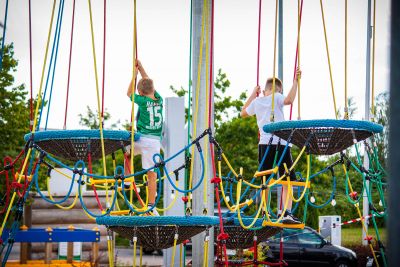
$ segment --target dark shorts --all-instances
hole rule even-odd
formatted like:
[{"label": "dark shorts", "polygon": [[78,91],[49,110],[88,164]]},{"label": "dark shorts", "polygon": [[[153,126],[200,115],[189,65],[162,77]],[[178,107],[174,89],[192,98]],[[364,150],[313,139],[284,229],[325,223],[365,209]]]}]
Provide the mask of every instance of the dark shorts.
[{"label": "dark shorts", "polygon": [[[278,153],[276,161],[276,165],[278,163],[285,148],[285,145],[270,145],[270,148],[261,168],[260,171],[272,169],[274,164],[275,154]],[[288,170],[293,164],[293,162],[291,154],[290,147],[288,147],[286,151],[282,161],[279,168],[279,175],[281,176],[285,174],[284,162],[285,163],[286,163]],[[263,144],[259,144],[258,147],[258,159],[260,165],[262,163],[261,162],[267,149],[268,145]],[[292,181],[296,181],[296,176],[293,170],[290,174],[290,180]]]}]

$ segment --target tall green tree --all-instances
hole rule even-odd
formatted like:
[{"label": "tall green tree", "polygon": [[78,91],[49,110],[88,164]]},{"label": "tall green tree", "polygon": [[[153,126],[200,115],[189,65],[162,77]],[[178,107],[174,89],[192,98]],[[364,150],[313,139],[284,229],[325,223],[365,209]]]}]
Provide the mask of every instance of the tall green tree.
[{"label": "tall green tree", "polygon": [[389,124],[389,120],[388,116],[389,112],[389,92],[385,92],[378,95],[376,99],[375,115],[374,119],[376,123],[381,124],[384,128],[382,134],[376,135],[375,139],[377,144],[379,158],[381,163],[384,168],[387,168],[388,150],[388,146]]},{"label": "tall green tree", "polygon": [[[99,129],[100,125],[99,124],[99,119],[98,114],[97,112],[92,110],[89,106],[86,106],[87,110],[86,109],[86,114],[79,114],[79,124],[90,129]],[[105,111],[103,115],[103,123],[104,125],[110,121],[111,117],[111,116],[109,112]],[[117,124],[119,124],[119,120],[117,123],[112,123],[108,128],[112,129],[117,128]]]},{"label": "tall green tree", "polygon": [[18,62],[14,57],[14,47],[12,43],[4,46],[2,68],[0,72],[0,157],[2,158],[7,155],[14,156],[22,149],[25,143],[24,140],[24,135],[29,132],[29,123],[30,117],[29,104],[26,97],[27,93],[24,84],[15,84],[15,80],[14,75],[17,70]]},{"label": "tall green tree", "polygon": [[[247,96],[245,92],[242,92],[236,100],[232,96],[228,96],[225,94],[229,91],[230,83],[226,73],[219,69],[216,77],[214,83],[214,122],[216,128],[224,122],[229,121],[233,117],[237,117],[239,112],[241,109]],[[179,97],[187,96],[188,90],[182,87],[178,89],[171,85],[169,89]],[[188,112],[188,108],[186,108],[186,119]]]}]

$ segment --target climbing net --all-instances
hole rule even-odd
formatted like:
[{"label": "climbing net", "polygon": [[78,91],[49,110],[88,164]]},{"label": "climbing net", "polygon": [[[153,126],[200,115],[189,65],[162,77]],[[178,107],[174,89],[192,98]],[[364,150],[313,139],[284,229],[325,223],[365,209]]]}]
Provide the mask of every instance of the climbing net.
[{"label": "climbing net", "polygon": [[[22,216],[23,208],[30,191],[35,190],[45,201],[65,210],[72,209],[79,200],[85,214],[108,229],[108,249],[110,266],[114,265],[112,239],[112,230],[132,240],[134,247],[134,262],[136,266],[136,247],[157,249],[173,247],[173,263],[177,245],[183,246],[188,239],[199,233],[205,232],[204,243],[204,262],[208,261],[208,249],[211,229],[215,228],[214,235],[217,245],[217,265],[248,265],[248,262],[233,263],[228,260],[226,248],[248,248],[266,240],[285,228],[304,228],[304,224],[287,224],[282,221],[291,197],[295,203],[294,212],[304,199],[304,212],[302,221],[306,222],[308,205],[321,209],[334,199],[336,191],[336,170],[339,166],[343,169],[347,201],[355,206],[365,229],[359,205],[361,198],[353,188],[349,171],[355,171],[361,177],[363,186],[360,192],[364,191],[368,180],[372,185],[366,190],[379,247],[384,259],[384,248],[379,235],[376,218],[386,218],[386,206],[384,191],[386,174],[379,161],[374,136],[382,131],[382,127],[371,122],[344,120],[325,120],[274,122],[272,106],[272,123],[264,127],[264,131],[285,140],[286,144],[279,143],[274,152],[271,138],[257,170],[251,175],[244,174],[242,169],[232,165],[212,132],[213,63],[212,57],[213,41],[214,0],[204,0],[203,5],[200,43],[206,40],[205,48],[201,45],[199,51],[199,62],[195,92],[195,103],[190,102],[189,123],[193,122],[193,130],[188,126],[188,144],[171,157],[165,159],[159,153],[153,156],[154,165],[149,169],[134,171],[133,157],[129,160],[125,152],[126,145],[131,144],[131,155],[134,155],[134,141],[140,139],[140,135],[134,132],[134,106],[132,101],[131,131],[113,131],[103,129],[104,111],[104,81],[101,95],[98,80],[91,5],[88,0],[90,16],[99,121],[99,130],[38,131],[43,115],[48,84],[51,79],[48,110],[45,125],[46,130],[50,107],[59,38],[61,30],[64,1],[60,1],[52,52],[43,94],[43,88],[56,2],[53,5],[36,109],[31,116],[31,133],[25,136],[26,146],[15,159],[4,158],[4,167],[0,174],[5,177],[6,191],[2,204],[3,221],[1,231],[12,221],[9,238],[2,243],[3,265],[7,262]],[[211,216],[205,207],[203,216],[192,216],[192,192],[203,189],[203,206],[207,206],[208,201],[206,191],[209,182],[214,188],[218,216]],[[315,178],[329,172],[332,177],[332,193],[326,202],[318,205],[313,201],[310,191],[311,185]],[[60,201],[52,197],[49,181],[52,172],[56,172],[70,180],[68,193]],[[282,215],[275,214],[271,205],[271,189],[283,185],[288,185],[288,195],[282,202]],[[185,204],[185,216],[145,216],[154,210],[165,211],[172,208],[179,198],[180,193]],[[312,173],[312,155],[339,155],[339,159],[322,170]],[[145,174],[151,170],[157,174],[157,195],[155,203],[149,207],[147,178]],[[166,208],[158,208],[162,195],[162,187],[167,182],[174,189],[173,200]],[[83,190],[87,186],[91,187],[97,200],[98,212],[94,212],[85,205]],[[290,168],[282,162],[292,143],[301,150]],[[298,172],[296,181],[290,181],[290,174],[297,171],[299,162],[305,158],[306,163],[305,178]],[[181,166],[173,170],[167,169],[167,164],[182,154],[186,155]],[[133,45],[134,63],[137,57],[136,0],[134,4],[134,41]],[[299,2],[299,21],[295,68],[299,63],[299,44],[300,26],[303,1]],[[207,100],[205,115],[199,113],[199,99],[203,92]],[[370,167],[364,167],[360,152],[360,142],[363,142]],[[103,175],[93,173],[93,160],[102,160]],[[273,168],[266,170],[261,169],[267,156],[272,154],[274,158]],[[117,162],[115,153],[120,150],[125,154],[124,161],[131,161],[126,171],[124,162]],[[202,93],[200,80],[203,63],[206,67],[207,79]],[[344,151],[353,146],[358,160],[354,163]],[[377,206],[372,196],[372,188],[377,188],[382,209]],[[286,265],[282,256],[276,264],[258,261],[256,249],[253,262],[275,265]],[[112,175],[107,172],[106,157],[112,155]],[[185,171],[185,183],[182,189],[178,185],[180,171]],[[106,204],[102,203],[97,193],[98,189],[106,191]],[[200,161],[201,173],[195,174],[193,170],[196,158]],[[203,115],[208,118],[204,126],[197,129],[199,118]],[[48,195],[44,194],[40,183],[43,179],[47,186]],[[260,40],[261,4],[259,0],[259,44]],[[370,235],[368,236],[369,245],[376,261]],[[71,196],[75,200],[69,205],[64,204]],[[278,169],[283,166],[286,172],[280,176]],[[72,192],[76,182],[78,187],[75,197]],[[65,130],[68,105],[67,100],[64,124]],[[332,79],[331,81],[335,110],[336,106]],[[197,184],[193,183],[193,175],[198,175]],[[132,76],[136,78],[136,69],[134,65]],[[259,49],[256,69],[259,70]],[[276,91],[274,79],[272,98]],[[74,22],[75,0],[72,5]],[[210,3],[212,7],[210,15],[207,7]],[[229,211],[223,214],[222,205]],[[279,155],[279,147],[283,147],[283,153]],[[248,211],[254,207],[256,211],[252,214]],[[223,167],[228,169],[229,173],[223,173]],[[70,55],[72,50],[73,22]],[[70,75],[68,74],[67,99]],[[211,27],[205,22],[211,19]],[[329,62],[329,53],[326,39],[327,53]],[[274,64],[277,56],[274,49]],[[257,85],[260,76],[257,70]],[[192,86],[189,81],[189,95]],[[298,188],[296,196],[293,187]],[[276,34],[276,15],[275,20],[275,38]],[[103,80],[105,68],[103,63]],[[298,114],[300,119],[300,104]]]}]

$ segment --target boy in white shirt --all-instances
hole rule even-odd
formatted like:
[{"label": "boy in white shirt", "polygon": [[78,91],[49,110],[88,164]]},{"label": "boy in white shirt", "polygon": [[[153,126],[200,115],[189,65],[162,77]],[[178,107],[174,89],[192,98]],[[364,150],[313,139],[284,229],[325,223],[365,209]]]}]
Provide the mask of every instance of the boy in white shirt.
[{"label": "boy in white shirt", "polygon": [[[270,123],[272,104],[272,92],[273,78],[269,78],[263,91],[261,97],[256,96],[262,92],[260,86],[256,86],[243,107],[241,113],[241,117],[244,117],[256,115],[257,122],[260,136],[258,148],[259,154],[259,163],[260,165],[272,134],[263,132],[263,126]],[[275,93],[274,100],[275,104],[274,109],[274,121],[277,122],[285,120],[283,111],[284,105],[291,105],[294,101],[297,93],[298,79],[300,79],[301,73],[300,69],[297,68],[295,78],[291,89],[286,97],[282,94],[283,90],[282,81],[275,77]],[[273,135],[273,138],[270,149],[260,170],[268,170],[273,168],[275,153],[273,152],[277,151],[278,155],[277,159],[279,160],[286,145],[286,141],[281,139],[280,144],[278,147],[279,138]],[[292,198],[289,194],[288,206],[282,221],[285,223],[301,223],[301,221],[291,214],[292,202]],[[293,162],[290,150],[289,146],[279,167],[279,175],[285,175],[284,163],[286,164],[288,169],[292,166]],[[283,190],[282,199],[284,203],[288,194],[288,187],[283,184]],[[290,180],[295,182],[296,176],[292,171],[290,174]],[[279,210],[278,215],[282,212],[283,211]]]}]

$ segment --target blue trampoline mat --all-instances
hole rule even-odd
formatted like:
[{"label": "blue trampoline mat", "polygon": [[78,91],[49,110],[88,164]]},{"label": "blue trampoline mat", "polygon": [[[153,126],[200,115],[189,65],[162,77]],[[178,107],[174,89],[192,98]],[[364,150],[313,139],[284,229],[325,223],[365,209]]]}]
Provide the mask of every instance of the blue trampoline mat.
[{"label": "blue trampoline mat", "polygon": [[[48,130],[46,131],[39,131],[34,134],[33,141],[36,144],[42,149],[57,157],[73,161],[83,160],[87,162],[89,153],[93,161],[102,157],[102,144],[100,134],[100,130]],[[103,130],[104,152],[107,155],[123,148],[131,143],[131,132],[124,130]],[[32,134],[30,133],[23,138],[27,141],[31,139]],[[134,138],[135,141],[139,140],[140,136],[139,134],[135,133]]]},{"label": "blue trampoline mat", "polygon": [[334,128],[351,129],[367,131],[373,133],[381,133],[383,130],[383,126],[372,122],[367,121],[351,120],[342,120],[326,119],[321,120],[297,120],[276,122],[268,124],[263,127],[264,132],[269,133],[273,133],[277,131],[291,129],[316,128]]},{"label": "blue trampoline mat", "polygon": [[276,122],[268,124],[263,127],[264,132],[273,134],[284,140],[288,140],[300,148],[307,145],[311,154],[318,155],[331,155],[343,151],[351,146],[356,142],[362,141],[370,137],[375,134],[381,133],[384,128],[380,125],[369,121],[347,120],[341,120],[325,119],[323,120],[312,120],[286,121]]},{"label": "blue trampoline mat", "polygon": [[[39,131],[34,134],[34,141],[38,142],[50,140],[69,139],[100,139],[100,130],[48,130],[46,131]],[[131,132],[124,130],[103,130],[103,139],[114,140],[130,141],[131,136]],[[31,137],[31,133],[29,133],[24,136],[25,141],[28,141]],[[139,140],[140,136],[138,133],[135,133],[134,139],[135,141]]]},{"label": "blue trampoline mat", "polygon": [[216,216],[104,216],[96,219],[96,223],[100,225],[115,226],[135,227],[136,226],[168,226],[172,225],[183,226],[201,226],[205,225],[210,226],[219,225],[219,218]]}]

